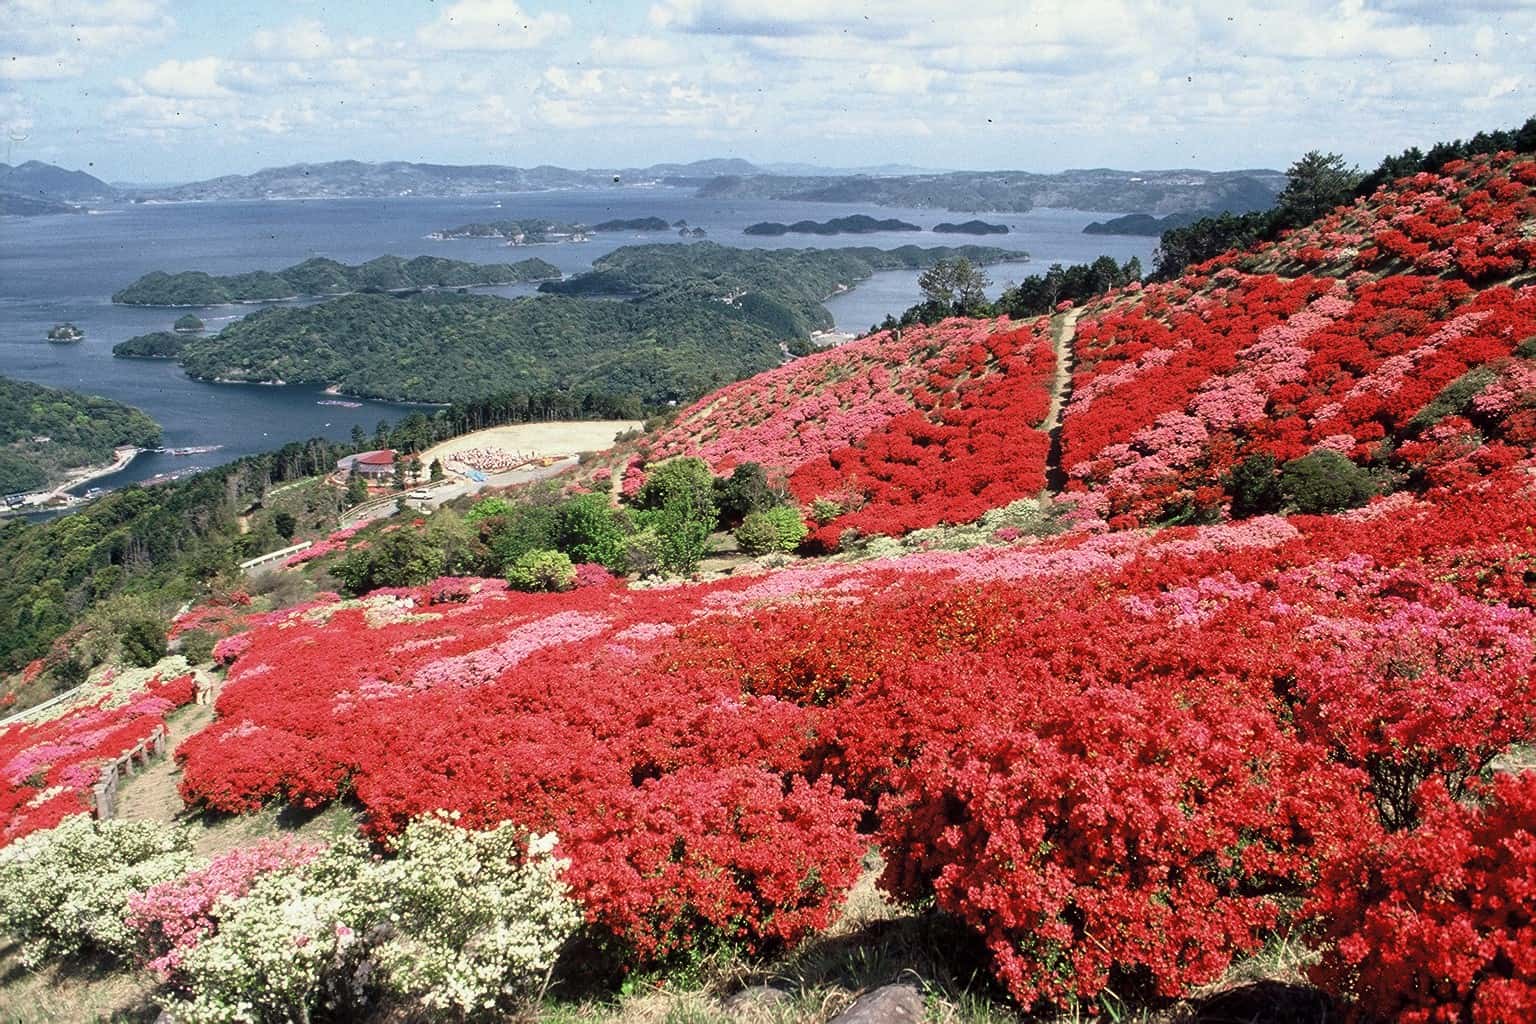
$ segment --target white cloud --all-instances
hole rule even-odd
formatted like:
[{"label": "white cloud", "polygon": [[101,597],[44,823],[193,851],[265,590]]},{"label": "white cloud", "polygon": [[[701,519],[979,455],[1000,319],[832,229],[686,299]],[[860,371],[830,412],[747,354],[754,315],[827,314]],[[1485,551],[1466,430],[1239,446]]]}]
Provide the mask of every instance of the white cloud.
[{"label": "white cloud", "polygon": [[431,49],[446,51],[499,51],[524,50],[546,45],[570,29],[571,19],[563,13],[528,14],[515,0],[461,0],[446,6],[436,19],[417,31],[417,40]]},{"label": "white cloud", "polygon": [[0,21],[0,76],[12,80],[45,80],[81,76],[101,57],[120,55],[166,38],[175,26],[160,0],[7,0]]},{"label": "white cloud", "polygon": [[159,96],[189,98],[211,98],[229,96],[229,91],[219,80],[223,62],[214,56],[185,61],[166,61],[152,68],[141,77],[140,84],[147,93]]},{"label": "white cloud", "polygon": [[592,59],[600,65],[612,67],[663,67],[681,64],[689,60],[686,49],[669,40],[654,36],[609,37],[603,34],[593,38],[591,45]]}]

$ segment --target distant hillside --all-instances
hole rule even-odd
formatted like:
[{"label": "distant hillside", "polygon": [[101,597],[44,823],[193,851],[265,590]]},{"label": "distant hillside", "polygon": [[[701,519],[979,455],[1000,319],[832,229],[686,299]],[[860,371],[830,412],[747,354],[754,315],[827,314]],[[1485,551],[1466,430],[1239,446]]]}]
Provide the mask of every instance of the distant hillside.
[{"label": "distant hillside", "polygon": [[725,199],[768,199],[807,202],[868,203],[876,205],[942,209],[963,212],[994,211],[1023,212],[1038,206],[1099,210],[1143,210],[1160,214],[1214,209],[1241,212],[1267,208],[1286,183],[1282,172],[1266,170],[1219,172],[1180,170],[1135,172],[1097,169],[1041,174],[1019,171],[975,172],[889,176],[832,176],[734,175],[717,178],[700,189],[701,197]]},{"label": "distant hillside", "polygon": [[0,192],[0,215],[11,216],[40,216],[83,212],[82,208],[67,203],[6,192]]},{"label": "distant hillside", "polygon": [[80,171],[71,171],[54,165],[36,161],[28,161],[16,166],[0,163],[0,191],[30,198],[60,203],[73,203],[114,200],[119,196],[118,190],[90,174]]},{"label": "distant hillside", "polygon": [[126,445],[145,447],[160,443],[160,426],[139,410],[107,399],[0,377],[0,494],[31,490],[62,480],[69,469],[112,462],[114,447]]},{"label": "distant hillside", "polygon": [[776,236],[790,233],[824,235],[888,232],[913,232],[922,230],[919,225],[893,218],[879,219],[860,214],[846,217],[833,218],[823,222],[803,220],[788,224],[776,222],[759,222],[748,226],[742,230],[745,235]]},{"label": "distant hillside", "polygon": [[314,258],[276,272],[258,271],[228,276],[213,276],[196,270],[172,274],[158,271],[147,274],[112,296],[113,303],[156,306],[202,306],[230,303],[343,294],[362,291],[402,291],[418,289],[505,284],[559,278],[560,270],[542,259],[531,259],[512,264],[481,264],[424,256],[408,260],[397,256],[383,256],[357,266],[348,266],[327,258]]}]

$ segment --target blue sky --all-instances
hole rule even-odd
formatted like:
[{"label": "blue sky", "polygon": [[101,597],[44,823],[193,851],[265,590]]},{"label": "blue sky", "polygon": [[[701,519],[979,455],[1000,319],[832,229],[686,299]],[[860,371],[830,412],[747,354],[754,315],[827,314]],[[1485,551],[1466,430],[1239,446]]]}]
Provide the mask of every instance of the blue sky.
[{"label": "blue sky", "polygon": [[11,162],[40,158],[124,182],[185,180],[293,162],[351,158],[609,167],[718,156],[852,166],[899,162],[933,167],[1055,170],[1070,167],[1283,167],[1308,147],[1335,150],[1364,165],[1402,147],[1518,123],[1535,111],[1536,4],[1526,0],[1291,0],[1269,3],[970,0],[966,3],[814,0],[650,0],[632,3],[535,0],[399,0],[243,3],[238,0],[0,0],[0,114]]}]

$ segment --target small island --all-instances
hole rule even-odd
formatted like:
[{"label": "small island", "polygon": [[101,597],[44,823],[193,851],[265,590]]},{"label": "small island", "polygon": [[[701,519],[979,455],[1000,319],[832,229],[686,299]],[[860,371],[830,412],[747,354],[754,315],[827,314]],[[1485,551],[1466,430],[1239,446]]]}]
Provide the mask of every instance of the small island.
[{"label": "small island", "polygon": [[1083,234],[1099,235],[1161,236],[1165,231],[1189,226],[1209,214],[1192,212],[1171,214],[1161,218],[1145,213],[1135,213],[1113,218],[1107,221],[1095,221],[1084,227]]},{"label": "small island", "polygon": [[133,337],[112,346],[112,356],[119,358],[172,359],[179,356],[189,339],[189,332],[170,332],[160,331]]},{"label": "small island", "polygon": [[562,275],[557,267],[541,259],[527,259],[514,264],[482,264],[425,256],[410,259],[389,255],[352,267],[327,258],[313,258],[277,272],[257,271],[227,276],[214,276],[196,270],[172,274],[156,270],[111,296],[114,303],[153,306],[199,306],[342,295],[360,292],[398,292],[511,284],[557,279]]},{"label": "small island", "polygon": [[542,219],[523,219],[470,223],[433,232],[426,237],[435,240],[448,240],[481,238],[502,239],[512,246],[587,241],[591,229],[585,225]]},{"label": "small island", "polygon": [[179,334],[194,334],[201,333],[205,328],[204,321],[198,317],[189,313],[178,318],[173,325],[173,330]]},{"label": "small island", "polygon": [[598,232],[613,231],[668,231],[672,226],[662,218],[654,217],[607,220],[594,225],[593,230]]},{"label": "small island", "polygon": [[950,222],[942,222],[934,226],[932,230],[936,233],[943,233],[977,235],[1008,234],[1010,230],[1006,225],[986,222],[978,219],[973,219],[968,221],[956,223]]},{"label": "small island", "polygon": [[47,333],[46,340],[51,343],[60,344],[70,344],[82,341],[85,335],[82,329],[72,322],[65,322],[54,325]]},{"label": "small island", "polygon": [[759,236],[779,236],[790,233],[824,235],[922,231],[920,226],[893,218],[878,219],[862,214],[830,219],[824,222],[803,220],[788,224],[773,222],[759,222],[743,229],[743,234]]},{"label": "small island", "polygon": [[690,228],[686,226],[678,229],[678,233],[679,237],[695,239],[701,239],[707,237],[707,233],[705,229],[701,227],[696,227]]}]

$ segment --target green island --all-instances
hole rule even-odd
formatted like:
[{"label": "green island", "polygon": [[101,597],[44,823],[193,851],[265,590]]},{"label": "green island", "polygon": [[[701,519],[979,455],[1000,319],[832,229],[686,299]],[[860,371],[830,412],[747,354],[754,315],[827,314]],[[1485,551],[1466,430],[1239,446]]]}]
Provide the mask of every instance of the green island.
[{"label": "green island", "polygon": [[1133,213],[1103,221],[1093,221],[1083,228],[1083,234],[1108,235],[1160,236],[1166,231],[1187,227],[1207,217],[1217,216],[1216,213],[1184,212],[1171,214],[1161,218],[1145,213]]},{"label": "green island", "polygon": [[64,322],[53,326],[46,334],[46,341],[57,344],[71,344],[83,340],[85,336],[83,330],[71,322]]},{"label": "green island", "polygon": [[743,234],[758,236],[778,236],[790,233],[823,235],[921,231],[921,226],[894,218],[878,219],[861,214],[823,221],[802,220],[789,224],[766,221],[753,224],[743,229]]},{"label": "green island", "polygon": [[601,232],[606,231],[667,231],[674,227],[661,217],[652,217],[621,219],[613,219],[601,222],[593,226],[593,230]]},{"label": "green island", "polygon": [[936,233],[946,233],[975,235],[1008,234],[1010,230],[1007,225],[986,222],[978,219],[974,219],[958,223],[950,222],[943,222],[936,224],[932,230]]},{"label": "green island", "polygon": [[384,292],[521,283],[560,277],[560,269],[541,259],[530,259],[511,264],[482,264],[425,256],[408,259],[388,254],[354,267],[320,256],[276,272],[258,271],[220,277],[193,270],[174,274],[158,271],[147,274],[112,296],[113,303],[152,306],[204,306],[238,302],[253,302],[365,292]]},{"label": "green island", "polygon": [[436,240],[446,240],[484,238],[504,239],[510,245],[522,245],[585,241],[590,229],[585,225],[535,218],[526,219],[473,222],[433,232],[426,237]]},{"label": "green island", "polygon": [[189,340],[189,334],[172,331],[159,331],[133,337],[112,346],[113,357],[124,358],[172,359],[177,357]]},{"label": "green island", "polygon": [[[982,247],[807,250],[744,250],[701,242],[623,247],[595,262],[593,271],[541,286],[544,296],[515,299],[441,292],[398,297],[359,293],[304,308],[268,308],[232,324],[215,336],[186,338],[178,357],[189,376],[218,381],[334,384],[347,394],[407,401],[444,402],[506,390],[584,390],[631,398],[648,409],[688,400],[708,390],[780,364],[787,355],[809,351],[809,334],[833,326],[822,300],[883,270],[920,269],[963,255],[976,264],[1024,260],[1026,254]],[[151,338],[118,355],[152,355],[167,341]],[[593,301],[617,295],[631,302]]]},{"label": "green island", "polygon": [[115,448],[122,446],[151,447],[160,443],[160,426],[141,411],[112,400],[0,377],[0,495],[31,491],[66,480],[70,470],[112,462]]}]

